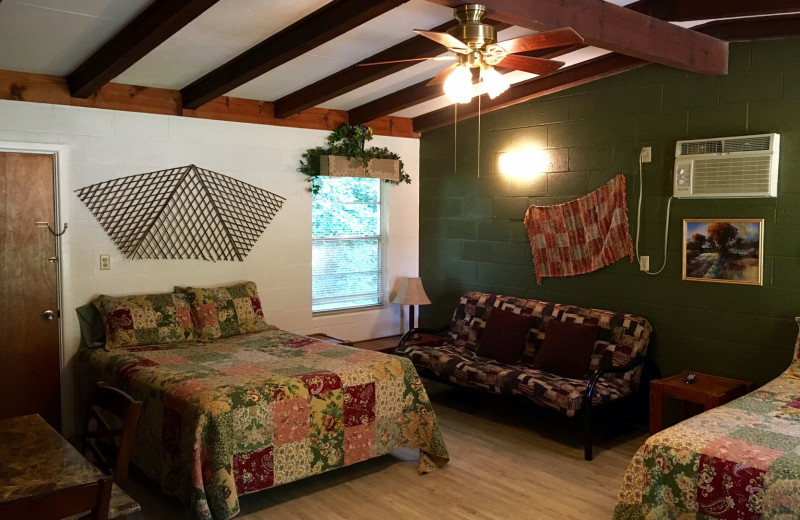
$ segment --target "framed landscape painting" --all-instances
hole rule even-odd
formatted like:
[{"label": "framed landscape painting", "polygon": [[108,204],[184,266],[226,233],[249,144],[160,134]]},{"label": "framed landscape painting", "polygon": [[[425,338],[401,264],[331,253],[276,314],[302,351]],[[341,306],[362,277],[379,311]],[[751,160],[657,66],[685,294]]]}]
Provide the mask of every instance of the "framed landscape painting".
[{"label": "framed landscape painting", "polygon": [[762,285],[763,263],[763,219],[684,219],[683,234],[683,279],[687,280],[755,285]]}]

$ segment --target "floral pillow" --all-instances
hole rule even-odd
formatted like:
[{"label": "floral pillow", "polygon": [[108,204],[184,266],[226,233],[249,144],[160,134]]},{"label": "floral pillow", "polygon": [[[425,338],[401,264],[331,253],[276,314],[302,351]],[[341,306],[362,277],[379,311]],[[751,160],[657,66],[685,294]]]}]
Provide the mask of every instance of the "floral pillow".
[{"label": "floral pillow", "polygon": [[101,295],[94,299],[93,303],[100,313],[104,324],[106,336],[105,350],[120,348],[190,340],[194,340],[195,336],[188,298],[185,294],[173,293],[124,296],[115,296]]},{"label": "floral pillow", "polygon": [[189,287],[185,289],[191,305],[191,312],[199,339],[207,340],[266,330],[272,327],[265,323],[260,300],[255,282],[247,282],[226,287],[212,288],[203,288]]}]

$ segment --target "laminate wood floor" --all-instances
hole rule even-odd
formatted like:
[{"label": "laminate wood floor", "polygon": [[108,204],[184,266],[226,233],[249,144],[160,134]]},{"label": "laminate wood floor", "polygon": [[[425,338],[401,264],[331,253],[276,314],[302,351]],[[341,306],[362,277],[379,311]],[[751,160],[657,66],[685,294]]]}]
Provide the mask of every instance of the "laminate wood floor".
[{"label": "laminate wood floor", "polygon": [[[240,497],[241,513],[237,518],[245,520],[335,520],[415,519],[419,518],[456,519],[610,519],[624,471],[633,455],[646,438],[645,426],[620,426],[613,419],[605,430],[618,430],[600,437],[596,444],[594,462],[584,462],[579,421],[570,420],[520,401],[504,399],[454,387],[425,379],[425,384],[434,406],[452,460],[445,467],[431,474],[419,476],[416,471],[418,451],[410,449],[397,450],[388,455],[327,473],[253,494]],[[185,519],[188,515],[178,502],[161,494],[157,485],[134,470],[128,492],[142,504],[142,512],[130,518],[137,520]]]}]

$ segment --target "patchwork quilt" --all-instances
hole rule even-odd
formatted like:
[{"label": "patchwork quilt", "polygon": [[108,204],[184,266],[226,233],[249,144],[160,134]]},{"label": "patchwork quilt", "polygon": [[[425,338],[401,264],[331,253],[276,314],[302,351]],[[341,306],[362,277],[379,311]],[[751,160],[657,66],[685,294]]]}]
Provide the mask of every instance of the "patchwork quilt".
[{"label": "patchwork quilt", "polygon": [[149,476],[160,482],[164,492],[186,500],[196,518],[225,520],[239,513],[238,496],[290,482],[387,453],[402,446],[420,449],[419,473],[431,472],[448,462],[448,454],[431,405],[413,365],[408,359],[337,345],[275,329],[230,337],[206,343],[180,343],[116,349],[81,349],[78,355],[79,375],[83,386],[101,380],[118,387],[144,402],[133,457],[134,463]]},{"label": "patchwork quilt", "polygon": [[649,438],[635,455],[625,474],[614,516],[615,520],[665,519],[784,520],[800,518],[800,361],[796,361],[781,376],[757,390],[732,402],[684,421]]}]

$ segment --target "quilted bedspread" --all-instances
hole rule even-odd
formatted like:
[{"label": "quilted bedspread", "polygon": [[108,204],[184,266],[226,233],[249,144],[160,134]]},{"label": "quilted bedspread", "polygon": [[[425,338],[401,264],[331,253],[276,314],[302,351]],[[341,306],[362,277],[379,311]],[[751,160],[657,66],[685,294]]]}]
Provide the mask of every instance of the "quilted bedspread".
[{"label": "quilted bedspread", "polygon": [[239,513],[238,495],[261,490],[378,456],[400,447],[420,448],[419,473],[429,472],[445,464],[449,457],[428,397],[411,362],[403,358],[337,345],[274,329],[206,343],[179,343],[111,350],[81,349],[78,358],[81,382],[105,381],[121,388],[144,402],[133,458],[135,464],[149,476],[160,481],[163,491],[186,501],[197,518],[225,520]]},{"label": "quilted bedspread", "polygon": [[694,417],[651,436],[635,455],[625,474],[614,516],[615,520],[666,519],[786,520],[800,518],[800,361],[795,361],[786,372],[761,388],[737,400]]}]

